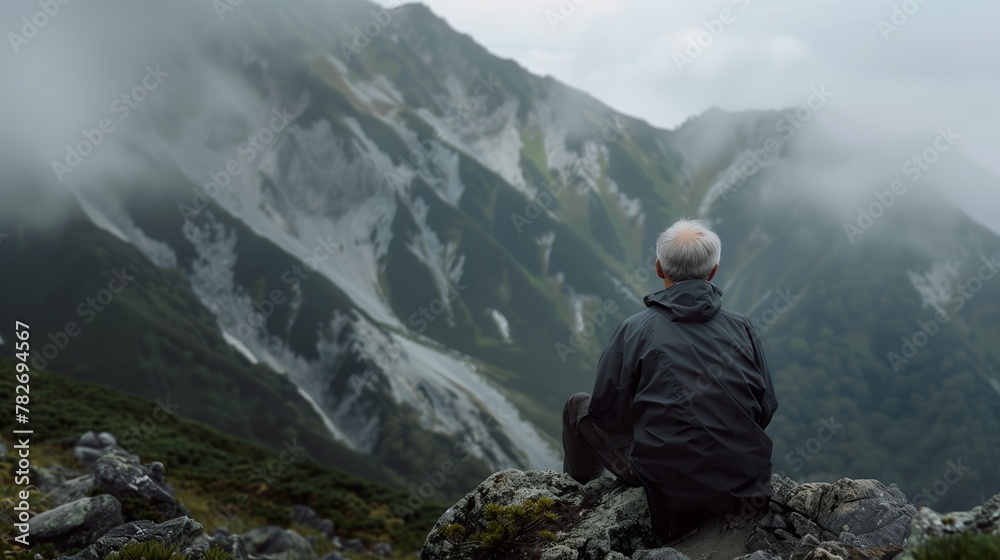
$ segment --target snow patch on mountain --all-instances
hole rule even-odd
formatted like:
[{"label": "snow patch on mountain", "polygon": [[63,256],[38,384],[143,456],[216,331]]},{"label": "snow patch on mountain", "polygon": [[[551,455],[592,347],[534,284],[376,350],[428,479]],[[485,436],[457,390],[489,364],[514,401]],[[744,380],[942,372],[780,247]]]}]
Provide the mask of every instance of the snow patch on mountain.
[{"label": "snow patch on mountain", "polygon": [[489,307],[486,311],[487,313],[495,323],[504,341],[509,343],[511,340],[509,323],[505,316],[499,311]]},{"label": "snow patch on mountain", "polygon": [[923,307],[932,307],[936,312],[946,313],[946,305],[952,293],[954,285],[959,279],[959,262],[949,260],[944,262],[933,263],[930,269],[923,272],[907,271],[911,284],[921,297]]}]

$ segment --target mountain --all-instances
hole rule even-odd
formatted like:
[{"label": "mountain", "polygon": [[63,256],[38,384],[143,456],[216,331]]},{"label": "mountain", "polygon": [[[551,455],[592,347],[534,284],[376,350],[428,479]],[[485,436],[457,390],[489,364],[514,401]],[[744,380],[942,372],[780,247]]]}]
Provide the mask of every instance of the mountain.
[{"label": "mountain", "polygon": [[[1000,241],[941,194],[949,181],[996,181],[955,152],[938,154],[940,164],[895,170],[936,138],[932,135],[875,157],[855,148],[860,141],[824,124],[840,120],[821,84],[803,94],[808,105],[783,111],[731,113],[714,109],[668,131],[615,111],[582,92],[492,55],[419,4],[383,9],[359,0],[344,0],[320,6],[263,4],[220,15],[228,30],[204,25],[185,46],[162,53],[169,78],[112,138],[119,164],[110,172],[94,163],[60,175],[15,167],[4,193],[47,192],[59,180],[54,198],[72,200],[57,226],[3,213],[1,257],[12,272],[1,279],[0,315],[29,323],[45,368],[149,398],[173,395],[185,415],[276,446],[292,433],[309,440],[320,460],[400,487],[435,479],[435,490],[454,499],[497,469],[559,467],[560,408],[570,393],[591,388],[596,360],[612,330],[657,286],[650,253],[657,233],[681,215],[712,220],[725,245],[718,282],[727,306],[747,314],[760,326],[781,405],[771,427],[776,470],[801,481],[846,476],[897,482],[907,494],[919,493],[937,509],[967,507],[998,491],[1000,284],[987,278]],[[872,192],[860,213],[842,202],[839,191]],[[969,466],[959,479],[937,486],[955,462]],[[114,294],[113,277],[134,270],[133,284]],[[456,459],[461,465],[452,476],[434,475]],[[67,332],[68,321],[79,323],[78,338]],[[891,189],[896,175],[910,190]],[[14,355],[10,338],[0,350]]]}]

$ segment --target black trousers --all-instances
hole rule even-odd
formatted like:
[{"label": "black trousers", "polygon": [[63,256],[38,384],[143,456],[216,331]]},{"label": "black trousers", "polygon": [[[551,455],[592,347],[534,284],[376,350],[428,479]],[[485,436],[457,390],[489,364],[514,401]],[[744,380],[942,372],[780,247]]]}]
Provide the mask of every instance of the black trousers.
[{"label": "black trousers", "polygon": [[562,434],[564,453],[563,470],[582,484],[601,477],[606,469],[629,486],[642,486],[629,467],[628,455],[632,440],[632,434],[611,434],[596,426],[589,418],[588,410],[592,395],[585,393],[576,393],[565,403],[563,414],[563,430]]}]

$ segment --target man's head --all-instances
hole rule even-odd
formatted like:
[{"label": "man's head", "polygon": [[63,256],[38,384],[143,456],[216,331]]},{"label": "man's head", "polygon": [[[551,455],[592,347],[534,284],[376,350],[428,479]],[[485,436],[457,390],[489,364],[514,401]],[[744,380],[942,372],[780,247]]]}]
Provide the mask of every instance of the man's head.
[{"label": "man's head", "polygon": [[664,286],[669,287],[675,283],[687,280],[711,280],[716,274],[721,256],[721,240],[710,228],[707,222],[700,220],[689,220],[683,219],[677,221],[660,234],[656,243],[656,252],[657,256],[656,267],[658,276],[664,279]]}]

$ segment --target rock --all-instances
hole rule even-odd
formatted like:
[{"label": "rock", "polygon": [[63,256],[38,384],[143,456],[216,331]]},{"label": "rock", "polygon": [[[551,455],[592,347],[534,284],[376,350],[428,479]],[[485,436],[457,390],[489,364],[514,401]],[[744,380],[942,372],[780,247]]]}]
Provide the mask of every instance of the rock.
[{"label": "rock", "polygon": [[667,547],[654,549],[637,551],[632,555],[631,560],[690,560],[688,556],[679,552],[673,548]]},{"label": "rock", "polygon": [[756,552],[733,559],[736,560],[781,560],[781,557],[775,554],[769,553],[762,551],[756,551]]},{"label": "rock", "polygon": [[8,451],[7,445],[2,442],[0,442],[0,459],[2,459],[6,458]]},{"label": "rock", "polygon": [[218,527],[214,535],[208,538],[208,542],[209,546],[216,546],[231,554],[233,560],[248,560],[249,556],[245,543],[241,536],[232,534],[226,527]]},{"label": "rock", "polygon": [[293,522],[315,530],[330,538],[334,537],[334,523],[329,519],[322,518],[310,507],[303,505],[293,505],[291,509],[291,518]]},{"label": "rock", "polygon": [[526,499],[549,498],[555,502],[553,512],[559,514],[559,520],[550,529],[559,537],[555,543],[540,543],[536,545],[539,550],[557,546],[560,552],[565,548],[579,556],[586,549],[586,558],[596,558],[602,560],[613,551],[629,556],[637,550],[660,547],[659,538],[652,532],[645,495],[642,488],[630,488],[617,484],[612,478],[600,478],[583,486],[567,475],[548,470],[542,471],[523,471],[508,469],[494,474],[461,500],[440,519],[432,530],[424,545],[421,557],[427,560],[469,558],[466,552],[457,550],[440,530],[452,523],[463,525],[470,534],[479,528],[485,505],[489,503],[508,505],[523,503]]},{"label": "rock", "polygon": [[114,451],[99,459],[95,465],[95,484],[120,500],[138,500],[166,518],[172,518],[178,508],[171,490],[156,482],[155,478],[163,481],[163,473],[157,474],[128,455]]},{"label": "rock", "polygon": [[185,557],[190,555],[200,559],[208,546],[208,539],[204,536],[203,527],[196,521],[187,517],[179,517],[160,524],[147,520],[141,520],[122,524],[108,531],[95,543],[73,556],[64,560],[101,560],[118,551],[127,544],[138,542],[157,541],[167,546],[176,546],[178,553]]},{"label": "rock", "polygon": [[115,436],[107,432],[100,432],[96,437],[102,447],[117,446],[117,442]]},{"label": "rock", "polygon": [[73,479],[67,480],[47,494],[55,505],[63,505],[80,499],[86,496],[87,492],[91,490],[94,486],[94,475],[85,475]]},{"label": "rock", "polygon": [[661,559],[766,560],[834,560],[838,558],[860,560],[889,558],[901,551],[916,509],[894,485],[887,486],[878,481],[843,479],[833,483],[799,483],[776,475],[772,480],[773,498],[770,504],[753,504],[737,513],[706,518],[696,532],[667,548],[651,530],[645,495],[641,488],[628,488],[609,478],[596,479],[583,487],[568,476],[551,471],[504,470],[491,476],[444,514],[430,532],[422,550],[423,560],[462,560],[475,557],[476,552],[449,540],[443,529],[453,524],[461,525],[467,535],[482,529],[486,503],[510,505],[541,497],[552,499],[559,520],[539,527],[556,533],[554,543],[541,539],[518,547],[519,553],[531,558],[587,560]]},{"label": "rock", "polygon": [[361,540],[362,539],[355,538],[353,539],[349,539],[342,542],[342,550],[346,552],[352,552],[363,553],[367,552]]},{"label": "rock", "polygon": [[251,530],[242,535],[247,551],[254,556],[266,555],[270,560],[312,560],[316,556],[310,544],[305,538],[294,531],[288,530],[275,526],[266,526],[261,528]]},{"label": "rock", "polygon": [[378,542],[373,545],[372,549],[372,553],[376,555],[381,556],[387,557],[392,555],[392,546],[387,542]]},{"label": "rock", "polygon": [[339,553],[340,552],[333,551],[324,556],[319,559],[322,560],[346,560],[344,556]]},{"label": "rock", "polygon": [[[773,496],[768,515],[758,526],[748,543],[749,551],[763,550],[785,555],[794,553],[803,558],[810,557],[812,549],[804,551],[803,546],[815,545],[834,555],[839,554],[828,549],[837,547],[821,543],[837,543],[841,549],[848,550],[858,558],[875,557],[882,553],[901,550],[909,531],[909,523],[916,510],[895,485],[886,486],[877,480],[863,480],[841,479],[834,483],[798,483],[776,475],[772,480]],[[806,536],[814,537],[805,541]]]},{"label": "rock", "polygon": [[977,533],[991,535],[1000,535],[1000,494],[994,496],[983,504],[965,512],[938,513],[926,507],[921,507],[912,520],[910,530],[910,536],[903,554],[899,556],[897,560],[913,560],[916,552],[934,538],[965,533]]},{"label": "rock", "polygon": [[113,496],[104,495],[81,499],[38,514],[29,521],[29,531],[35,544],[51,543],[58,549],[80,548],[92,544],[109,530],[123,523],[121,505]]},{"label": "rock", "polygon": [[82,447],[86,448],[99,449],[105,446],[100,441],[93,431],[87,431],[77,440],[77,447]]},{"label": "rock", "polygon": [[39,467],[34,470],[38,489],[43,492],[48,493],[52,491],[62,484],[67,480],[81,476],[84,473],[59,465],[55,465],[48,467]]}]

